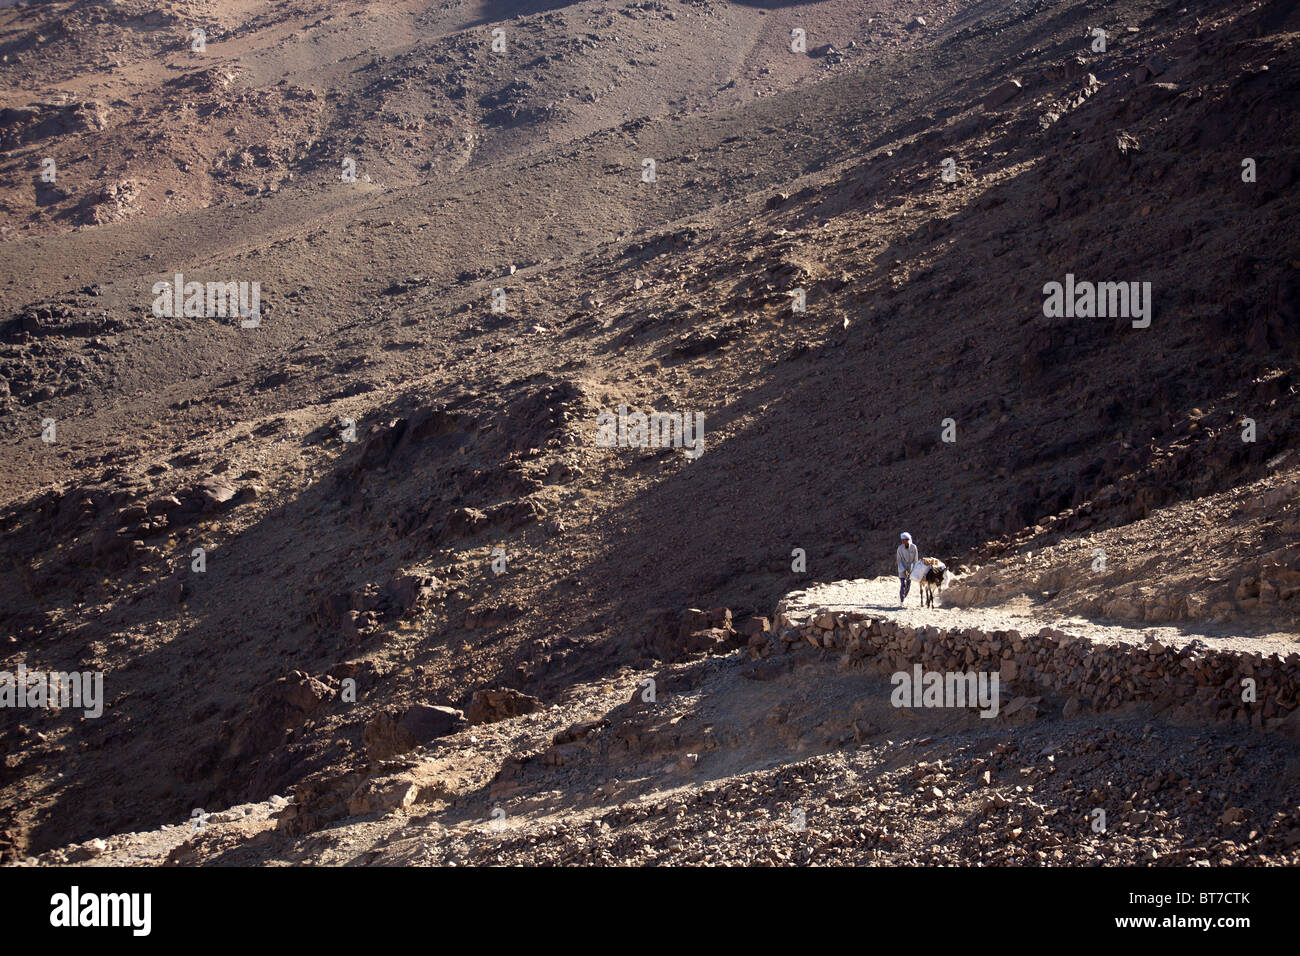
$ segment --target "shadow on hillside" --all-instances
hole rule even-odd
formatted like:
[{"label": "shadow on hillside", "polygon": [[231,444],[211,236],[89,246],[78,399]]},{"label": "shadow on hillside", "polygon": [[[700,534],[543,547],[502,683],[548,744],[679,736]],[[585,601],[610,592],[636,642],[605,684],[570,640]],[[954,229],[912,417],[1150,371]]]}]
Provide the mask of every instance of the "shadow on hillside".
[{"label": "shadow on hillside", "polygon": [[[897,530],[907,528],[946,555],[1022,529],[1090,498],[1107,484],[1134,474],[1162,495],[1198,497],[1259,474],[1265,460],[1287,444],[1282,436],[1234,451],[1209,473],[1189,459],[1185,471],[1161,471],[1153,436],[1166,436],[1170,420],[1191,408],[1222,405],[1276,362],[1289,363],[1286,341],[1270,338],[1264,354],[1204,359],[1217,334],[1205,324],[1216,312],[1267,309],[1281,260],[1271,257],[1272,275],[1251,275],[1227,292],[1185,255],[1170,254],[1173,224],[1136,216],[1136,205],[1155,187],[1116,154],[1109,117],[1098,111],[1075,126],[1069,152],[1055,151],[976,193],[949,218],[928,221],[895,241],[907,261],[921,263],[897,292],[878,282],[837,300],[852,321],[849,330],[824,332],[824,344],[771,358],[752,345],[756,334],[692,361],[663,360],[677,368],[726,362],[748,368],[752,387],[703,412],[710,441],[695,463],[621,448],[606,454],[639,457],[665,476],[599,519],[595,534],[611,546],[579,574],[610,639],[633,651],[655,608],[727,606],[766,613],[783,593],[817,580],[890,573]],[[1070,273],[1149,279],[1164,295],[1151,330],[1134,330],[1126,319],[1044,320],[1042,284]],[[1188,170],[1182,194],[1218,210],[1245,209],[1231,187]],[[1151,139],[1148,163],[1164,170],[1165,111],[1153,111],[1148,126],[1129,125]],[[838,184],[841,196],[868,196],[889,177],[851,170]],[[1089,516],[1088,528],[1133,520],[1132,500]],[[1272,107],[1263,101],[1234,121],[1242,139]],[[1017,163],[1024,124],[1011,124],[1005,164]],[[607,664],[595,654],[578,674],[594,679]],[[1063,179],[1084,180],[1051,212]],[[791,572],[792,550],[806,551],[807,574]],[[1236,255],[1227,229],[1216,236],[1224,255]],[[952,418],[958,440],[941,442],[942,423]],[[1272,216],[1285,222],[1285,204],[1273,204]],[[788,320],[761,314],[763,327]],[[1050,150],[1051,136],[1041,136],[1036,148]],[[942,189],[936,178],[921,194]],[[1103,188],[1113,174],[1122,185]]]},{"label": "shadow on hillside", "polygon": [[464,29],[485,25],[484,24],[511,20],[518,16],[528,16],[560,9],[576,5],[580,0],[480,0],[475,18],[465,24]]}]

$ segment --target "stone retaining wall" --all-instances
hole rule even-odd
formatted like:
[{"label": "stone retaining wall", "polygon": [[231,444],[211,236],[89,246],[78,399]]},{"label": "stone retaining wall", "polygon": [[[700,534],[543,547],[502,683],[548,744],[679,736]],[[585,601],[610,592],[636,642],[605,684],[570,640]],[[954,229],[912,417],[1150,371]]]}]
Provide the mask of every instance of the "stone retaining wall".
[{"label": "stone retaining wall", "polygon": [[[1015,630],[984,631],[976,628],[913,627],[864,613],[795,606],[787,598],[777,606],[775,630],[767,653],[787,651],[795,642],[804,642],[886,673],[911,670],[919,662],[926,670],[950,672],[998,671],[1002,685],[1023,693],[1035,688],[1066,696],[1066,717],[1086,707],[1102,712],[1133,702],[1149,703],[1176,716],[1233,721],[1265,731],[1283,729],[1300,737],[1300,654],[1269,655],[1212,649],[1197,641],[1175,649],[1157,642],[1101,644],[1048,626],[1027,635]],[[1244,678],[1255,680],[1255,703],[1243,702]]]}]

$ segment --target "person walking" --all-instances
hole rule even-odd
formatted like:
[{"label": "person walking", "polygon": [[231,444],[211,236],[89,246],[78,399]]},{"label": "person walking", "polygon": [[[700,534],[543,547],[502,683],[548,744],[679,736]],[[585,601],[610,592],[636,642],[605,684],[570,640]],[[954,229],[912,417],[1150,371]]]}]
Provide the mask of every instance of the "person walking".
[{"label": "person walking", "polygon": [[910,589],[912,580],[911,573],[913,567],[919,559],[919,549],[912,541],[911,535],[904,531],[900,536],[900,544],[897,549],[896,554],[897,569],[900,579],[900,607],[905,606],[905,601]]}]

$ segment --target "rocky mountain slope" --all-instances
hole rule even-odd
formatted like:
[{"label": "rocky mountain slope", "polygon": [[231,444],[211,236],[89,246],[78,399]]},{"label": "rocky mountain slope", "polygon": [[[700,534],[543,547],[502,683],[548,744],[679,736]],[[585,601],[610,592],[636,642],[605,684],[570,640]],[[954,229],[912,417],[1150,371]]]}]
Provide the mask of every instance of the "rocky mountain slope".
[{"label": "rocky mountain slope", "polygon": [[[976,716],[900,716],[856,667],[811,660],[766,682],[748,677],[750,638],[776,635],[776,602],[811,583],[889,574],[900,529],[962,573],[953,606],[1044,602],[1038,613],[1114,625],[1185,627],[1225,641],[1296,642],[1297,362],[1300,356],[1297,123],[1300,15],[1289,2],[732,3],[191,3],[23,3],[0,12],[0,389],[1,669],[103,671],[105,715],[0,709],[0,822],[6,858],[216,862],[806,861],[852,843],[851,862],[1079,862],[1156,857],[1293,862],[1294,798],[1254,785],[1295,773],[1294,742],[1247,727],[1172,724],[1153,700],[989,731]],[[982,768],[1016,775],[1051,745],[1090,788],[1200,790],[1204,805],[1163,805],[1171,824],[1104,851],[1085,829],[1038,832],[1046,808],[1075,813],[1070,790],[1049,784],[1023,822],[981,826]],[[597,416],[620,408],[704,416],[703,450],[601,447]],[[1046,317],[1043,288],[1066,279],[1150,283],[1149,316]],[[182,281],[260,283],[260,315],[155,315],[158,285]],[[847,810],[818,838],[763,829],[803,805],[865,806],[882,798],[900,811],[870,842]],[[257,807],[192,832],[191,812]],[[897,796],[939,772],[941,797]],[[657,674],[663,705],[639,704],[641,681]],[[876,732],[845,719],[864,697]],[[778,695],[797,730],[764,716]],[[506,832],[478,837],[501,802]],[[938,839],[964,819],[971,839]],[[999,835],[1033,833],[1019,851]]]}]

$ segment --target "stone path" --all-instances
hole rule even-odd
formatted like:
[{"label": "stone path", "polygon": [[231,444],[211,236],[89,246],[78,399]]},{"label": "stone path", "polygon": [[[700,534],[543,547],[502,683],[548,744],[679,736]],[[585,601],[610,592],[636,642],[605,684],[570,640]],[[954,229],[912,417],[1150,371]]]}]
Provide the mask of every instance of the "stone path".
[{"label": "stone path", "polygon": [[913,584],[905,607],[898,606],[898,578],[882,577],[828,582],[786,595],[781,607],[794,618],[820,608],[836,611],[860,611],[913,627],[932,625],[947,628],[973,627],[983,630],[1017,630],[1027,634],[1048,626],[1101,643],[1143,645],[1151,637],[1167,647],[1179,647],[1197,640],[1214,649],[1286,655],[1300,652],[1300,635],[1242,636],[1210,622],[1182,622],[1178,624],[1127,624],[1097,621],[1076,617],[1064,617],[1024,596],[990,607],[920,607],[919,586]]}]

